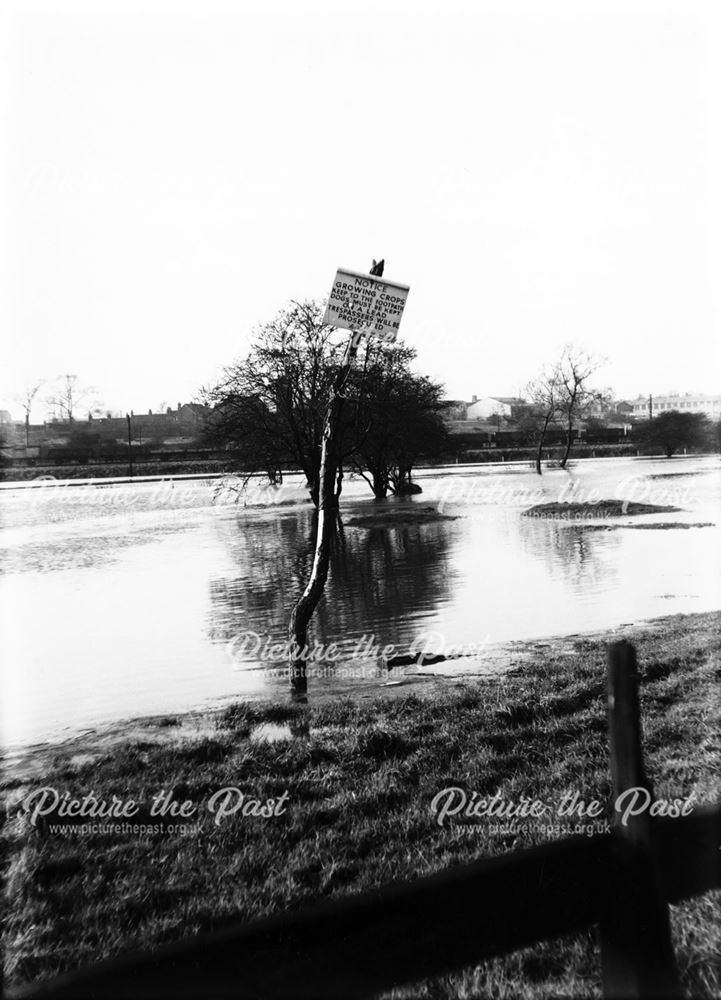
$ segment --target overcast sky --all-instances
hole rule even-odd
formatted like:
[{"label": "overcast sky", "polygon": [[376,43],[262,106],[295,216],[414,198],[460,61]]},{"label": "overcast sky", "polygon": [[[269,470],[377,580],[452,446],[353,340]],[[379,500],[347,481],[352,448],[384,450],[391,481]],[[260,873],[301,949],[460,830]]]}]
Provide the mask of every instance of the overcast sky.
[{"label": "overcast sky", "polygon": [[400,333],[418,349],[418,368],[444,383],[451,398],[516,393],[570,339],[609,359],[600,379],[623,397],[667,390],[721,392],[721,305],[721,3],[557,0],[427,3],[264,0],[257,2],[126,0],[5,0],[0,28],[3,73],[0,118],[2,143],[0,317],[4,338],[0,407],[23,414],[13,396],[35,380],[73,372],[109,409],[139,411],[189,400],[247,347],[252,329],[294,298],[324,297],[338,265],[365,272],[374,257],[386,257],[386,277],[411,285]]}]

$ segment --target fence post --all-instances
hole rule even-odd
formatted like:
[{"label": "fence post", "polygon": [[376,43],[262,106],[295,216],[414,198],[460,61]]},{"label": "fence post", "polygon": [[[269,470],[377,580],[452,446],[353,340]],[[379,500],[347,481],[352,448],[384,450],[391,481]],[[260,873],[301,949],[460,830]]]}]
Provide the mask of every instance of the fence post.
[{"label": "fence post", "polygon": [[[678,998],[682,996],[671,940],[668,909],[661,892],[651,830],[652,821],[648,809],[624,817],[622,811],[614,809],[613,851],[614,869],[600,924],[601,951],[604,997],[609,998],[632,998],[636,1000],[650,1000],[654,998]],[[614,805],[628,791],[621,805],[627,805],[633,794],[630,790],[637,789],[639,806],[653,792],[643,765],[635,647],[625,640],[610,644],[608,652],[608,712],[612,784]]]}]

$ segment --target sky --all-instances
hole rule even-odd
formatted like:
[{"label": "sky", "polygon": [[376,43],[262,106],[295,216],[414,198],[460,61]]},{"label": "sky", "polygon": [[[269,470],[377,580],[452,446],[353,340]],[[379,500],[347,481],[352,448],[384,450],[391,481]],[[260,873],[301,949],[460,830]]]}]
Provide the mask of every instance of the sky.
[{"label": "sky", "polygon": [[721,4],[713,1],[472,0],[439,2],[304,0],[121,0],[5,0],[1,12],[0,183],[0,327],[3,333],[0,406],[21,419],[19,396],[43,378],[32,419],[47,416],[43,401],[59,375],[74,374],[92,402],[117,412],[144,411],[191,400],[249,347],[253,330],[292,300],[326,297],[338,266],[366,272],[373,258],[386,258],[385,277],[411,286],[400,334],[418,353],[416,369],[443,383],[450,398],[515,394],[570,341],[605,359],[597,379],[621,398],[672,391],[721,392]]}]

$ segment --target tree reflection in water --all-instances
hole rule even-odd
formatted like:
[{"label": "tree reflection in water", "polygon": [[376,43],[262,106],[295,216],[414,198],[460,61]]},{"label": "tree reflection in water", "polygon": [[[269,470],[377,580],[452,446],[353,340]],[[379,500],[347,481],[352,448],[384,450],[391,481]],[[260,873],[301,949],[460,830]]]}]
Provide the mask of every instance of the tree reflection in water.
[{"label": "tree reflection in water", "polygon": [[602,530],[583,523],[549,519],[545,520],[519,517],[520,537],[524,548],[532,558],[543,560],[547,564],[551,578],[565,580],[575,589],[582,587],[593,593],[610,588],[618,574],[618,562],[608,558],[608,549],[617,547],[621,541],[620,535],[614,530]]},{"label": "tree reflection in water", "polygon": [[[450,597],[449,555],[453,536],[447,522],[368,528],[337,527],[326,591],[311,623],[311,643],[336,644],[345,656],[356,648],[361,636],[371,636],[377,645],[398,644],[416,613],[431,610]],[[263,645],[287,643],[290,610],[310,575],[314,549],[314,518],[310,508],[285,511],[240,513],[235,521],[218,525],[237,570],[237,575],[210,579],[211,615],[208,630],[213,642],[229,642],[241,635],[256,633]],[[259,658],[248,667],[262,665]]]}]

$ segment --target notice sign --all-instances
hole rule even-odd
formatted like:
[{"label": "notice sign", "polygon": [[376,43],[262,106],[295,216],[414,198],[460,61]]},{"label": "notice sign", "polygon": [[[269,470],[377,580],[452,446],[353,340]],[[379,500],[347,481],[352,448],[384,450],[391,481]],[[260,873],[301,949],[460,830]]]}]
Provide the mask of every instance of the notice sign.
[{"label": "notice sign", "polygon": [[324,318],[324,324],[345,328],[392,343],[396,340],[403,311],[409,290],[409,286],[388,281],[382,278],[339,268],[336,274]]}]

